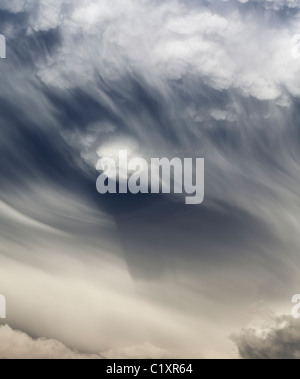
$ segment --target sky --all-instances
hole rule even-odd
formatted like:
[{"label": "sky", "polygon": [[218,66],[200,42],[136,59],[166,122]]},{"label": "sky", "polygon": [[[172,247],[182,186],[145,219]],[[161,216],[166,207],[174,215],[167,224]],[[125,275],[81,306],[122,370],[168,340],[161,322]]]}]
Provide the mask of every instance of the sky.
[{"label": "sky", "polygon": [[[292,297],[300,292],[299,192],[300,180],[300,46],[300,2],[296,0],[75,0],[0,0],[0,33],[6,37],[7,58],[0,60],[0,291],[7,299],[7,319],[0,320],[0,358],[81,358],[92,359],[115,358],[180,358],[271,359],[300,357],[300,322],[291,317]],[[205,202],[196,206],[187,206],[182,196],[148,195],[101,195],[96,191],[97,163],[100,154],[116,155],[119,150],[128,150],[133,156],[205,158]]]}]

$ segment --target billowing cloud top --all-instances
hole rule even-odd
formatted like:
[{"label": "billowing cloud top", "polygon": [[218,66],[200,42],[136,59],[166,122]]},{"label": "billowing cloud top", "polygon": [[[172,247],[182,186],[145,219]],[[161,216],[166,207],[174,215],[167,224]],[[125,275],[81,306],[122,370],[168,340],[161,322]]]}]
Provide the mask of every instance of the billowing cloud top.
[{"label": "billowing cloud top", "polygon": [[[300,4],[294,0],[217,0],[213,1],[147,0],[2,0],[0,6],[0,31],[7,39],[7,59],[0,59],[0,179],[1,183],[0,196],[0,292],[7,296],[9,327],[0,328],[0,353],[5,359],[7,341],[18,341],[20,355],[31,356],[38,347],[41,356],[48,356],[48,348],[53,346],[65,356],[102,357],[105,351],[112,356],[124,351],[139,356],[231,357],[239,355],[227,336],[249,322],[249,309],[259,302],[282,309],[293,293],[298,293],[297,282],[299,275],[299,154],[300,38]],[[95,186],[97,175],[95,168],[99,153],[108,150],[114,155],[122,147],[144,157],[204,157],[206,162],[205,203],[199,207],[186,207],[178,198],[129,196],[122,199],[98,196]],[[236,343],[240,351],[249,340],[247,334]]]}]

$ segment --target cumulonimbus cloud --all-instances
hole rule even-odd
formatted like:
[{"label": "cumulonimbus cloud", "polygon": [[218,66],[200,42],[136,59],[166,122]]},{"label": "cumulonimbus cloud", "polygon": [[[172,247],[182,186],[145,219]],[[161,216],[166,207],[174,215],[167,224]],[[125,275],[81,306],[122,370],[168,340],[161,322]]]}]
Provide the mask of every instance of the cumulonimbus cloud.
[{"label": "cumulonimbus cloud", "polygon": [[[274,298],[274,289],[287,285],[275,298],[282,300],[287,286],[293,286],[299,275],[297,268],[299,245],[298,189],[299,185],[299,130],[300,61],[294,57],[293,35],[299,33],[300,25],[297,4],[292,1],[259,1],[253,6],[244,1],[217,1],[64,0],[1,0],[1,32],[7,36],[8,57],[0,63],[1,94],[0,135],[1,290],[8,293],[10,324],[33,335],[50,336],[82,351],[108,350],[111,357],[117,356],[124,345],[136,345],[135,354],[146,349],[140,345],[151,334],[153,346],[150,356],[158,357],[161,351],[184,345],[189,353],[211,349],[206,355],[216,355],[216,346],[221,346],[221,355],[229,355],[225,340],[234,322],[239,323],[248,303],[259,293],[269,300]],[[118,206],[112,209],[97,195],[95,162],[100,146],[126,146],[132,140],[139,151],[165,155],[204,156],[207,162],[206,181],[206,203],[201,209],[186,210],[168,203],[148,208],[148,213],[135,209],[117,218]],[[55,342],[38,341],[17,334],[29,347],[28,356],[34,355],[35,345],[46,356],[49,344],[70,357],[77,354]],[[12,339],[16,338],[13,330],[4,327],[2,333]],[[61,328],[48,321],[49,307]],[[81,317],[88,321],[88,332],[81,332]],[[25,300],[27,294],[32,300],[30,308]],[[13,284],[10,278],[23,278]],[[78,303],[79,288],[82,302]]]},{"label": "cumulonimbus cloud", "polygon": [[232,337],[233,340],[236,344],[241,358],[248,359],[300,359],[300,324],[299,320],[296,320],[289,316],[283,316],[281,317],[277,317],[262,329],[258,329],[252,328],[243,330],[242,332]]}]

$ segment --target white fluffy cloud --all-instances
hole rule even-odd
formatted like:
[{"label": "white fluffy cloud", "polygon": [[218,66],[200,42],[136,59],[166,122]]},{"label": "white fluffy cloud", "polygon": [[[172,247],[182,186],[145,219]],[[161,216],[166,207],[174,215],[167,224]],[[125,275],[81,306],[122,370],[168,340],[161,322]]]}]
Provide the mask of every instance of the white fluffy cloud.
[{"label": "white fluffy cloud", "polygon": [[9,325],[0,326],[0,360],[3,359],[163,359],[172,358],[172,356],[165,351],[156,347],[149,343],[138,346],[134,346],[127,348],[112,350],[98,354],[84,354],[68,348],[63,344],[57,340],[44,338],[33,339],[25,333],[12,329]]},{"label": "white fluffy cloud", "polygon": [[[280,98],[286,88],[294,95],[300,95],[300,62],[292,57],[293,46],[292,37],[300,27],[299,19],[295,19],[279,28],[267,22],[263,23],[253,16],[244,17],[242,12],[232,11],[222,15],[206,7],[191,8],[176,0],[159,3],[150,1],[126,0],[128,1],[90,0],[80,1],[58,0],[51,2],[43,0],[30,0],[21,2],[5,2],[0,7],[17,12],[26,9],[31,17],[28,30],[48,30],[59,26],[63,39],[61,48],[48,63],[39,67],[39,76],[45,83],[65,88],[86,84],[93,81],[97,72],[106,79],[113,80],[132,72],[142,75],[145,79],[163,86],[170,80],[182,79],[187,75],[194,75],[216,90],[238,89],[244,96],[251,96],[264,100]],[[287,1],[265,1],[266,5],[277,7],[283,6],[296,7],[297,3],[293,0]]]},{"label": "white fluffy cloud", "polygon": [[14,13],[18,13],[24,11],[28,2],[27,0],[2,0],[1,4],[0,5],[0,9],[8,11]]},{"label": "white fluffy cloud", "polygon": [[33,339],[26,334],[19,331],[15,331],[7,325],[0,327],[0,359],[99,359],[102,357],[95,355],[81,354],[68,348],[58,341],[44,338],[37,339]]},{"label": "white fluffy cloud", "polygon": [[[292,57],[292,31],[288,27],[277,29],[270,25],[262,25],[253,18],[243,19],[243,15],[233,12],[224,17],[204,8],[190,9],[176,1],[171,1],[155,6],[149,1],[128,0],[125,7],[124,2],[115,1],[113,5],[106,0],[96,1],[89,0],[78,4],[61,25],[64,41],[62,48],[48,67],[41,67],[40,77],[48,84],[68,87],[89,82],[96,71],[109,80],[119,78],[131,72],[136,72],[156,83],[160,83],[183,78],[187,75],[194,75],[216,90],[239,89],[244,96],[251,96],[264,100],[275,99],[281,96],[285,87],[295,95],[300,95],[299,62]],[[84,37],[79,44],[77,38],[82,32]]]}]

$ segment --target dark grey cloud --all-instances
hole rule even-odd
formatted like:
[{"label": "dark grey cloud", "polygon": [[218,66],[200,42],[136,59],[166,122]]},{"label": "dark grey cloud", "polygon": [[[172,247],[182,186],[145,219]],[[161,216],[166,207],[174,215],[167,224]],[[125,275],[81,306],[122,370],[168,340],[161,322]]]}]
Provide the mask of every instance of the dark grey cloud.
[{"label": "dark grey cloud", "polygon": [[299,321],[287,316],[277,317],[269,326],[262,330],[250,329],[243,330],[240,334],[233,337],[233,340],[237,345],[241,358],[246,359],[300,359],[300,325]]},{"label": "dark grey cloud", "polygon": [[[79,350],[93,352],[109,350],[110,346],[139,346],[146,341],[167,350],[169,338],[178,327],[181,341],[192,337],[182,326],[192,322],[189,317],[199,320],[195,327],[205,330],[216,310],[221,288],[226,288],[221,301],[230,305],[225,316],[229,329],[252,302],[281,299],[297,284],[299,262],[298,253],[299,123],[300,61],[294,58],[292,36],[300,31],[299,4],[293,1],[139,1],[135,0],[97,1],[41,0],[3,1],[0,6],[0,33],[6,34],[8,47],[7,60],[0,60],[0,162],[1,258],[8,273],[34,279],[27,281],[28,289],[37,280],[44,282],[46,294],[36,293],[41,303],[54,301],[65,330],[56,330],[36,303],[31,310],[39,313],[40,327],[15,315],[10,321],[11,325],[32,335],[53,338]],[[171,196],[99,196],[95,188],[97,152],[108,147],[112,150],[129,147],[146,157],[204,157],[206,161],[206,199],[201,207],[185,207],[183,199]],[[84,336],[71,330],[79,330],[80,317],[70,320],[75,302],[71,288],[77,288],[78,283],[95,296],[85,303],[88,308],[100,298],[96,313],[89,312],[89,332]],[[19,297],[23,290],[17,286],[10,290],[8,278],[2,271],[0,287],[9,292],[9,298]],[[106,299],[101,291],[121,305],[125,314],[121,322],[113,317],[121,310]],[[171,326],[164,321],[174,310],[180,314]],[[93,267],[105,267],[108,273],[95,273]],[[199,342],[193,341],[191,350],[199,352]],[[140,327],[136,333],[129,327],[134,323]],[[69,308],[65,307],[65,297],[71,297]],[[147,315],[152,310],[155,316],[149,321]],[[62,284],[58,279],[59,274],[64,274]],[[14,302],[14,311],[22,308]]]}]

